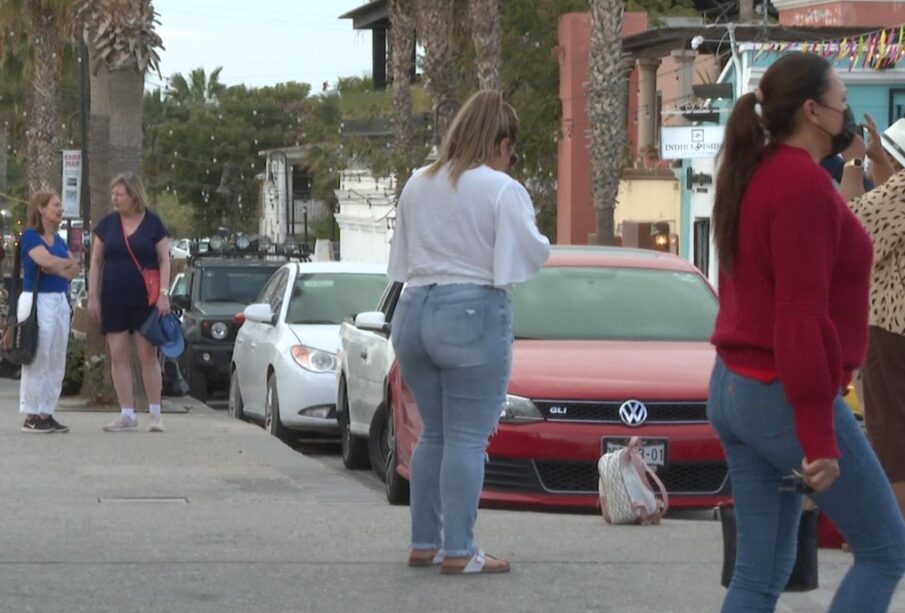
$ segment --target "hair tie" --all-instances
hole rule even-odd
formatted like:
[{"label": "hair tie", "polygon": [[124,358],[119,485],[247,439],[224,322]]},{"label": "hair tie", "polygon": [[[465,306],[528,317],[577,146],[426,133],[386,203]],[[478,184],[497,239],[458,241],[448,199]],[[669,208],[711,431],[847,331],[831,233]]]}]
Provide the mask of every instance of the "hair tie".
[{"label": "hair tie", "polygon": [[756,100],[759,104],[764,102],[764,97],[762,91],[759,87],[756,87],[753,92]]},{"label": "hair tie", "polygon": [[757,116],[762,119],[763,119],[763,111],[762,106],[759,102],[754,105],[754,111]]}]

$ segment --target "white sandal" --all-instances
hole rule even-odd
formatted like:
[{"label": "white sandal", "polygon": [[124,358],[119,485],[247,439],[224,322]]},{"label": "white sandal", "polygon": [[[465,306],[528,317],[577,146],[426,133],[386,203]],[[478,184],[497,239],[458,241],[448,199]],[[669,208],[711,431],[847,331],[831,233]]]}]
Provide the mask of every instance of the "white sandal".
[{"label": "white sandal", "polygon": [[[450,566],[441,566],[441,574],[493,574],[509,572],[510,568],[508,561],[488,555],[483,550],[479,549],[471,558],[464,567]],[[487,567],[486,563],[488,558],[494,560],[505,563],[498,566],[492,565]]]}]

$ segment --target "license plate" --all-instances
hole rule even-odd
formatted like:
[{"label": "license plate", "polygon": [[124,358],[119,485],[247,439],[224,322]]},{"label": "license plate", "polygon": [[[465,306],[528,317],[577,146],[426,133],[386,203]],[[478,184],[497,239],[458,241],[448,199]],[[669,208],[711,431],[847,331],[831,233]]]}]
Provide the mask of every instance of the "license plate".
[{"label": "license plate", "polygon": [[[666,467],[668,459],[667,452],[668,448],[667,439],[663,438],[646,438],[641,440],[641,455],[646,464],[654,469]],[[602,441],[602,452],[605,453],[615,451],[624,447],[628,444],[629,438],[615,438],[605,437]]]}]

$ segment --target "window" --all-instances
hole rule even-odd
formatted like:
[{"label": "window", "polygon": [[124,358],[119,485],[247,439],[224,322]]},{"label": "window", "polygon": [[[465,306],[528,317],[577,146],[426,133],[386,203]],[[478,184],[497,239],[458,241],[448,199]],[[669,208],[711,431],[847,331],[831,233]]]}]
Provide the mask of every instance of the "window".
[{"label": "window", "polygon": [[516,338],[554,340],[701,341],[706,341],[711,335],[717,310],[717,299],[704,279],[695,273],[635,268],[571,267],[550,267],[544,269],[532,280],[515,287],[513,295],[514,331]]},{"label": "window", "polygon": [[206,302],[233,302],[245,304],[251,303],[256,298],[273,272],[275,268],[265,267],[224,266],[204,268],[201,272],[200,300]]},{"label": "window", "polygon": [[386,287],[386,279],[385,275],[356,273],[311,273],[298,275],[292,293],[285,321],[290,324],[330,324],[337,325],[361,312],[373,310]]}]

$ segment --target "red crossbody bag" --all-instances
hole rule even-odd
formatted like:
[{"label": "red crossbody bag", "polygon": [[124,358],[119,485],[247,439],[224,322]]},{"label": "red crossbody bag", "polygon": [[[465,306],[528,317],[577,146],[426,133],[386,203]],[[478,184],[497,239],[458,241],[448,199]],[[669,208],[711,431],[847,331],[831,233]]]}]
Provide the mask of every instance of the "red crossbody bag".
[{"label": "red crossbody bag", "polygon": [[133,261],[139,270],[142,276],[147,293],[148,304],[153,306],[157,302],[160,291],[160,271],[156,269],[146,269],[141,266],[132,249],[126,233],[124,222],[120,215],[121,227],[125,244],[130,255]]}]

